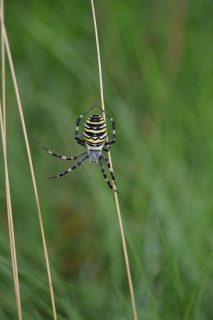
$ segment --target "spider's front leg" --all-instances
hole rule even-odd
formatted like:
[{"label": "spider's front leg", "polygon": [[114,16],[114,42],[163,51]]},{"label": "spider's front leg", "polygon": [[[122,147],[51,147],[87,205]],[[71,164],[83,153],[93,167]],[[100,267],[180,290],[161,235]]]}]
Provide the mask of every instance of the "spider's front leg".
[{"label": "spider's front leg", "polygon": [[80,138],[79,131],[81,119],[82,119],[84,115],[82,114],[77,118],[76,125],[75,134],[75,138],[78,144],[83,145],[81,146],[85,146],[85,144],[84,140]]},{"label": "spider's front leg", "polygon": [[107,118],[111,121],[112,129],[112,139],[109,139],[105,144],[105,146],[109,146],[108,147],[108,150],[106,150],[107,148],[104,148],[105,151],[109,151],[111,147],[111,145],[115,143],[116,141],[116,134],[115,123],[114,119],[99,106],[99,109],[106,114]]},{"label": "spider's front leg", "polygon": [[114,119],[110,117],[107,115],[110,119],[112,126],[112,139],[111,139],[105,143],[106,147],[107,145],[110,146],[116,142],[116,134],[115,123]]},{"label": "spider's front leg", "polygon": [[75,134],[75,138],[78,144],[83,145],[81,146],[85,146],[86,145],[84,140],[80,138],[79,132],[80,126],[81,121],[84,116],[92,110],[98,106],[96,105],[94,106],[82,114],[77,118],[76,125]]}]

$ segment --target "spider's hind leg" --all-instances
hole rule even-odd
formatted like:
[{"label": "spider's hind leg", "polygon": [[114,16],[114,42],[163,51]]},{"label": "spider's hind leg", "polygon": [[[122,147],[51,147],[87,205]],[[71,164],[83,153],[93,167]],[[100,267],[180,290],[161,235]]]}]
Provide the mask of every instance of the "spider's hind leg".
[{"label": "spider's hind leg", "polygon": [[75,169],[81,165],[89,156],[87,155],[84,157],[78,162],[73,166],[66,170],[65,170],[57,175],[52,177],[47,178],[49,179],[59,178],[65,175],[66,174],[67,174]]},{"label": "spider's hind leg", "polygon": [[110,162],[108,158],[106,157],[104,157],[104,159],[106,162],[108,168],[113,181],[116,186],[116,182],[113,170]]},{"label": "spider's hind leg", "polygon": [[106,170],[105,172],[103,161],[102,159],[104,158],[100,157],[99,160],[100,167],[104,178],[111,190],[115,192],[119,192],[113,188],[113,185],[112,185],[107,177]]},{"label": "spider's hind leg", "polygon": [[65,160],[75,160],[82,156],[87,154],[87,152],[82,153],[72,156],[67,156],[63,155],[53,152],[52,151],[48,149],[44,146],[39,143],[40,146],[51,155],[58,158]]}]

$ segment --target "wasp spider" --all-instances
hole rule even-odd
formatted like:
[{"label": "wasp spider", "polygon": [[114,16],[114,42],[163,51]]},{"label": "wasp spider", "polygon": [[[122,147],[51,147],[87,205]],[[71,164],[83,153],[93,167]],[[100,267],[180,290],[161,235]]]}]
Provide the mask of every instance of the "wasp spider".
[{"label": "wasp spider", "polygon": [[[73,156],[67,156],[52,152],[52,151],[41,145],[41,147],[47,151],[51,155],[64,160],[75,160],[80,159],[77,163],[71,167],[57,175],[49,178],[59,178],[70,172],[80,166],[85,160],[89,158],[90,162],[99,163],[102,174],[108,185],[112,190],[117,192],[113,187],[112,183],[108,179],[104,166],[104,161],[105,161],[110,173],[113,182],[116,183],[113,171],[108,157],[104,155],[103,151],[107,152],[111,149],[112,144],[116,142],[115,121],[106,113],[107,118],[111,121],[112,129],[112,139],[107,140],[107,131],[106,124],[102,116],[96,114],[92,114],[85,122],[83,131],[83,135],[79,135],[79,130],[81,121],[84,116],[97,106],[94,106],[83,114],[81,114],[77,120],[75,134],[75,138],[78,144],[82,145],[88,149],[84,152]],[[100,107],[98,108],[103,111]]]}]

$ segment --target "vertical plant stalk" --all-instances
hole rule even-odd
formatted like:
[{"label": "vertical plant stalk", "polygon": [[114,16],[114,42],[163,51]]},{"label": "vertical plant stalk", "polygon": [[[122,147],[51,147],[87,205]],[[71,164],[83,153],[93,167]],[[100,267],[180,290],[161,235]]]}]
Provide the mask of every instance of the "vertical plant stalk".
[{"label": "vertical plant stalk", "polygon": [[13,217],[12,213],[11,196],[10,191],[9,176],[8,172],[7,155],[6,144],[5,133],[5,129],[3,124],[3,120],[2,107],[0,102],[0,123],[2,140],[4,165],[5,177],[6,194],[7,210],[8,221],[9,237],[10,245],[11,257],[13,276],[15,291],[16,303],[17,307],[18,319],[20,320],[22,319],[22,315],[21,302],[19,285],[18,272],[17,262],[16,255],[15,238],[14,234]]},{"label": "vertical plant stalk", "polygon": [[1,61],[2,75],[1,73],[2,79],[2,105],[0,104],[0,123],[2,140],[3,152],[4,167],[5,175],[5,187],[6,195],[7,211],[8,223],[9,237],[11,257],[12,268],[14,285],[15,291],[15,295],[17,311],[18,319],[21,320],[22,318],[22,313],[20,292],[19,283],[17,261],[16,252],[15,239],[12,208],[10,188],[8,167],[7,158],[6,135],[6,106],[5,83],[5,50],[3,33],[4,19],[4,2],[5,1],[1,0],[0,6],[1,26]]},{"label": "vertical plant stalk", "polygon": [[[121,237],[124,257],[126,269],[129,288],[131,300],[133,319],[137,320],[137,313],[135,299],[131,273],[128,255],[125,237],[123,225],[121,212],[117,192],[114,192],[115,203],[116,207],[117,214]],[[100,54],[99,40],[98,35],[96,17],[95,11],[94,2],[95,1],[91,0],[92,13],[93,17],[94,26],[96,43],[97,53],[98,64],[99,74],[100,94],[101,98],[101,105],[103,110],[105,111],[104,97],[103,90],[103,83],[102,70]],[[112,162],[110,150],[108,153],[109,159],[112,168]],[[103,113],[103,117],[106,123],[106,117],[104,111]],[[113,188],[116,189],[114,182],[112,180]]]},{"label": "vertical plant stalk", "polygon": [[6,144],[6,89],[5,82],[6,84],[5,77],[5,48],[3,31],[4,21],[4,0],[1,0],[1,57],[2,77],[2,105],[3,119],[3,123],[5,134],[5,146]]},{"label": "vertical plant stalk", "polygon": [[13,82],[19,112],[21,121],[26,148],[28,159],[31,174],[33,186],[35,197],[38,215],[40,227],[43,246],[44,253],[47,272],[49,287],[52,306],[53,316],[53,320],[57,320],[57,317],[55,303],[53,288],[51,275],[48,254],[44,230],[39,200],[37,187],[35,177],[31,154],[29,144],[27,132],[24,118],[22,105],[21,101],[17,82],[14,67],[12,58],[10,48],[6,31],[4,24],[3,27],[3,33],[6,50]]}]

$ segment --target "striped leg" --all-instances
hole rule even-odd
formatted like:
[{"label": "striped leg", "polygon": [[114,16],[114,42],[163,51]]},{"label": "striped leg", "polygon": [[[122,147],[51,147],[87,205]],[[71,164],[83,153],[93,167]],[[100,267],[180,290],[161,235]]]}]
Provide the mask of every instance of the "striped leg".
[{"label": "striped leg", "polygon": [[75,138],[78,144],[79,143],[81,145],[85,146],[85,144],[84,140],[80,138],[79,134],[79,130],[81,119],[83,118],[83,114],[81,115],[77,118],[75,133]]},{"label": "striped leg", "polygon": [[110,118],[110,119],[112,126],[112,139],[111,139],[104,144],[107,145],[111,145],[115,143],[116,141],[116,133],[115,126],[115,122],[113,118]]},{"label": "striped leg", "polygon": [[81,140],[79,133],[80,123],[83,117],[93,109],[97,107],[97,105],[94,106],[84,113],[80,115],[77,119],[75,133],[75,138],[77,142],[78,143],[84,146],[85,146],[85,142],[82,138]]},{"label": "striped leg", "polygon": [[103,150],[107,152],[109,152],[111,148],[111,145],[106,146],[108,147],[103,147]]},{"label": "striped leg", "polygon": [[116,142],[116,136],[115,123],[114,119],[109,116],[111,115],[107,114],[99,105],[99,109],[106,114],[107,118],[111,121],[112,127],[112,139],[111,139],[104,144],[106,145],[111,145]]},{"label": "striped leg", "polygon": [[78,162],[73,166],[57,175],[49,178],[47,179],[59,178],[70,172],[80,166],[89,156],[87,155],[84,157]]},{"label": "striped leg", "polygon": [[113,181],[116,186],[116,182],[112,167],[111,166],[109,159],[106,157],[104,157],[104,161],[105,160],[111,175]]},{"label": "striped leg", "polygon": [[109,180],[108,180],[106,172],[104,168],[104,166],[102,158],[100,156],[99,161],[100,167],[104,178],[110,188],[111,189],[116,192],[117,192],[113,187]]},{"label": "striped leg", "polygon": [[39,145],[51,155],[58,158],[65,160],[75,160],[82,156],[87,154],[87,152],[84,152],[77,155],[71,156],[67,156],[52,152],[53,151],[49,150],[44,146],[39,143]]}]

